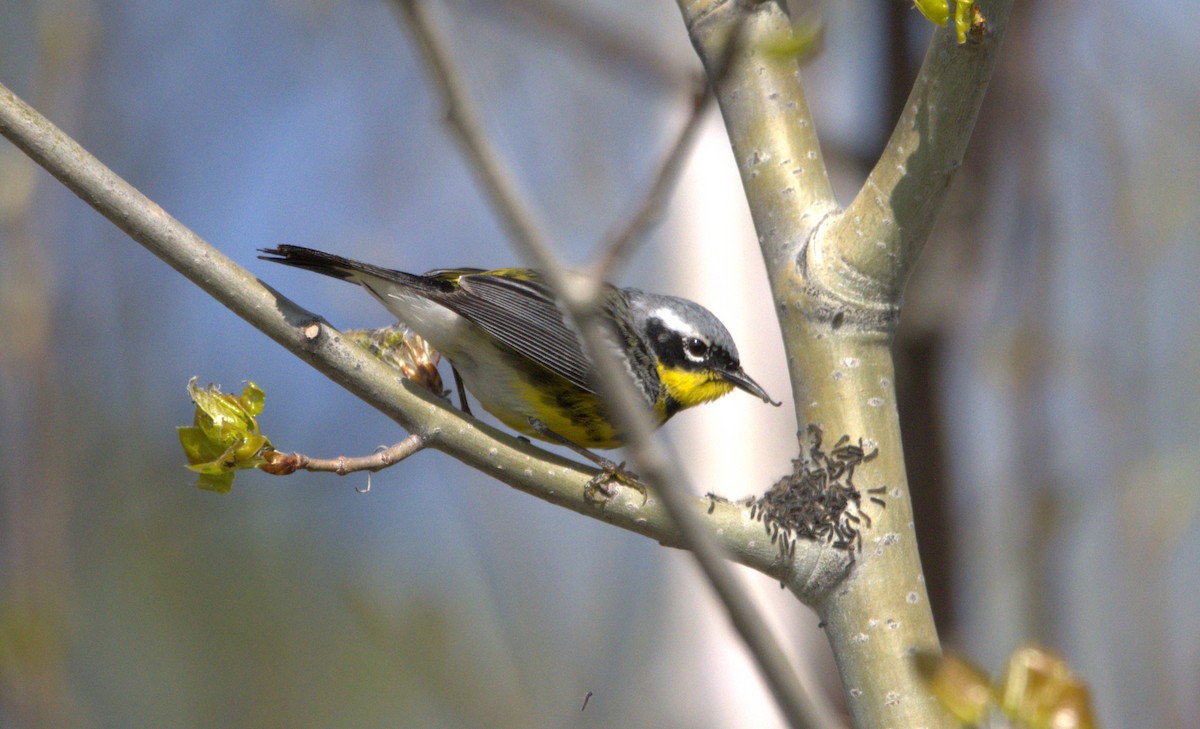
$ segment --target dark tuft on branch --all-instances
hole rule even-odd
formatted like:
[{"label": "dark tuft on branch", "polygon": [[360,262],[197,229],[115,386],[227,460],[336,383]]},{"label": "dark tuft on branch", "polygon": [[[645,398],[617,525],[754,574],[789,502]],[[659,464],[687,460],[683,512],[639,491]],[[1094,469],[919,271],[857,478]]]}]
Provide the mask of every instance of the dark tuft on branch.
[{"label": "dark tuft on branch", "polygon": [[[751,517],[763,522],[772,541],[779,546],[781,555],[791,556],[796,539],[826,542],[836,549],[862,551],[861,527],[870,527],[871,519],[861,510],[863,496],[852,480],[856,466],[873,459],[879,454],[877,449],[866,453],[861,439],[854,445],[847,434],[842,436],[827,453],[822,448],[822,431],[817,425],[809,425],[813,443],[807,455],[793,460],[793,472],[781,479],[761,497],[749,503]],[[881,506],[884,500],[872,495],[869,500]],[[882,493],[882,489],[869,489],[870,494]]]}]

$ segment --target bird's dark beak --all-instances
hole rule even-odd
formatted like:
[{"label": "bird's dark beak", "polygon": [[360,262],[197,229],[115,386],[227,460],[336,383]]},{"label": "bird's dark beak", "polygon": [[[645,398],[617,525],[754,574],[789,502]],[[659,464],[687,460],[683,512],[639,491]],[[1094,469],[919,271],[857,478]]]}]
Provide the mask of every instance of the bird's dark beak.
[{"label": "bird's dark beak", "polygon": [[772,400],[762,387],[744,372],[742,368],[738,367],[737,369],[728,371],[721,372],[721,377],[738,388],[755,396],[760,398],[765,402],[773,405],[777,407],[781,406],[781,402]]}]

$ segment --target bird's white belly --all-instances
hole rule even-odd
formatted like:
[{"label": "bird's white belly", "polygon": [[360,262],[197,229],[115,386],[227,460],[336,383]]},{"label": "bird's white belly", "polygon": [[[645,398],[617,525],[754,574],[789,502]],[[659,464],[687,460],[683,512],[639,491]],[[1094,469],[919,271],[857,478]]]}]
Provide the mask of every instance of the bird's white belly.
[{"label": "bird's white belly", "polygon": [[401,289],[388,292],[379,298],[398,319],[429,342],[431,346],[452,363],[461,376],[466,387],[484,408],[512,427],[522,430],[528,429],[527,418],[536,414],[527,397],[530,384],[514,371],[511,351],[495,346],[493,337],[458,314],[423,297],[412,295]]}]

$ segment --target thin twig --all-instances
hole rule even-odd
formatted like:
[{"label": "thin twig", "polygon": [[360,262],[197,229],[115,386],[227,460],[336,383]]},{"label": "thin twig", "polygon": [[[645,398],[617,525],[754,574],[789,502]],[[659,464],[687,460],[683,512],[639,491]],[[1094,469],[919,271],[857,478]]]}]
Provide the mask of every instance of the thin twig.
[{"label": "thin twig", "polygon": [[494,211],[503,221],[511,237],[516,240],[540,262],[553,258],[553,247],[520,191],[517,183],[494,148],[486,142],[487,137],[470,103],[459,74],[441,36],[431,22],[424,4],[418,0],[395,0],[417,41],[426,65],[438,72],[431,74],[445,105],[444,113],[446,121],[493,204]]},{"label": "thin twig", "polygon": [[400,462],[426,448],[428,442],[424,436],[414,433],[394,445],[378,450],[370,455],[353,457],[340,456],[332,459],[316,458],[299,453],[285,454],[276,452],[276,457],[268,458],[268,465],[259,469],[275,475],[287,475],[299,470],[314,472],[330,472],[342,475],[363,471],[376,472]]},{"label": "thin twig", "polygon": [[622,229],[609,239],[595,258],[594,276],[600,280],[607,280],[618,265],[628,257],[637,243],[641,241],[650,228],[659,222],[668,199],[678,180],[698,132],[714,97],[707,86],[694,94],[688,118],[671,148],[663,160],[639,207]]},{"label": "thin twig", "polygon": [[686,88],[692,75],[688,66],[660,51],[658,46],[649,41],[644,41],[614,27],[612,23],[588,16],[586,4],[559,0],[485,0],[471,5],[498,15],[505,22],[523,24],[535,28],[541,40],[546,31],[561,38],[561,42],[577,55],[585,55],[603,67],[610,68],[669,89]]},{"label": "thin twig", "polygon": [[745,40],[743,36],[744,25],[740,21],[734,29],[732,38],[723,52],[713,63],[709,76],[704,79],[702,89],[693,93],[692,106],[688,118],[661,164],[654,179],[642,199],[642,203],[621,229],[604,243],[594,258],[593,275],[600,280],[608,280],[618,265],[629,256],[633,248],[650,228],[657,224],[687,160],[697,134],[707,112],[716,98],[713,89],[720,87],[726,77],[736,53],[743,48]]},{"label": "thin twig", "polygon": [[448,121],[492,199],[493,205],[508,225],[516,244],[537,262],[576,323],[586,351],[595,366],[602,392],[621,431],[627,434],[631,461],[651,485],[683,537],[685,548],[690,550],[722,601],[733,624],[745,642],[789,723],[797,727],[830,727],[831,712],[801,685],[778,641],[733,576],[725,551],[715,542],[702,518],[687,506],[688,483],[677,458],[653,435],[654,427],[643,402],[610,346],[596,309],[598,280],[582,281],[571,276],[559,262],[525,201],[518,195],[507,170],[481,130],[444,45],[430,23],[419,0],[396,0],[408,18],[435,80],[445,96]]}]

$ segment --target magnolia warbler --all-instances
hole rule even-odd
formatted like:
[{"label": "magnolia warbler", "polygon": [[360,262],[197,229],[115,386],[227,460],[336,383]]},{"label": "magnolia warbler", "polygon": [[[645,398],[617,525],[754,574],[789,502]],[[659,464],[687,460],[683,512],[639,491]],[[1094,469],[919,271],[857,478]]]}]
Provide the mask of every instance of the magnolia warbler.
[{"label": "magnolia warbler", "polygon": [[[262,251],[261,259],[309,270],[359,284],[450,361],[463,382],[488,412],[510,427],[526,435],[552,441],[551,435],[585,448],[613,449],[624,442],[596,391],[592,365],[552,291],[535,270],[518,268],[491,270],[468,268],[437,270],[418,275],[388,269],[303,247],[283,245]],[[605,284],[601,307],[610,336],[659,426],[681,410],[719,398],[736,387],[778,406],[741,367],[737,349],[726,327],[707,309],[689,300]]]}]

